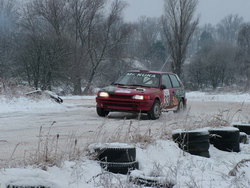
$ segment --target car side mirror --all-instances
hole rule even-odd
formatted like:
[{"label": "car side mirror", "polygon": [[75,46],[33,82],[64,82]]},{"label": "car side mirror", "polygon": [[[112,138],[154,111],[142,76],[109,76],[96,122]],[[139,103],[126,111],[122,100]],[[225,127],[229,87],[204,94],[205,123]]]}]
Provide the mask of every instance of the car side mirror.
[{"label": "car side mirror", "polygon": [[165,85],[161,85],[160,88],[161,89],[166,89],[166,86]]}]

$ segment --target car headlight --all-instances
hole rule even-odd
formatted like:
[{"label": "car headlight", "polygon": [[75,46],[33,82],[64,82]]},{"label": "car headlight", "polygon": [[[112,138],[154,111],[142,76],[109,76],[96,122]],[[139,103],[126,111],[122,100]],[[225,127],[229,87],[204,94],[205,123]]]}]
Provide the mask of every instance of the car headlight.
[{"label": "car headlight", "polygon": [[131,98],[139,100],[146,100],[150,99],[150,96],[146,95],[135,95]]},{"label": "car headlight", "polygon": [[101,97],[109,97],[109,94],[106,92],[100,92],[99,95]]}]

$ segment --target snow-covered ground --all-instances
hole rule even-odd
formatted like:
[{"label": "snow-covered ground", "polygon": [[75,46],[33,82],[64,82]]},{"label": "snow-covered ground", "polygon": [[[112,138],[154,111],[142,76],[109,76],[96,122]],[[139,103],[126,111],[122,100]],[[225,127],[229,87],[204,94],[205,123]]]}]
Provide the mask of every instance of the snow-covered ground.
[{"label": "snow-covered ground", "polygon": [[[65,103],[59,104],[45,98],[41,100],[34,101],[23,97],[12,99],[0,96],[0,147],[0,162],[5,165],[0,170],[0,188],[7,188],[8,185],[29,186],[41,186],[53,188],[82,188],[103,187],[107,188],[114,187],[141,187],[128,181],[128,176],[124,175],[108,173],[102,169],[97,161],[91,159],[88,154],[88,149],[84,148],[90,143],[106,141],[106,135],[113,135],[114,141],[121,141],[117,138],[126,138],[126,136],[119,135],[119,130],[126,126],[139,127],[140,131],[145,130],[144,138],[148,138],[147,142],[131,142],[136,148],[136,159],[139,163],[139,171],[134,171],[133,174],[139,174],[142,176],[151,176],[154,174],[162,178],[175,184],[174,188],[183,188],[187,187],[200,188],[223,188],[227,187],[244,188],[250,187],[250,162],[246,161],[238,166],[237,170],[233,176],[229,174],[241,160],[250,159],[250,144],[240,144],[241,152],[227,152],[221,151],[210,145],[209,152],[210,158],[196,156],[182,151],[177,144],[172,141],[170,134],[162,135],[162,133],[168,133],[179,128],[195,129],[196,125],[183,127],[183,123],[195,123],[200,122],[204,114],[210,116],[227,113],[225,117],[230,116],[230,123],[234,120],[246,123],[250,123],[250,95],[237,93],[216,94],[197,92],[189,92],[187,95],[189,107],[189,113],[180,121],[176,120],[180,118],[174,114],[164,114],[159,120],[153,121],[145,119],[138,120],[134,115],[126,119],[123,114],[112,114],[110,118],[106,119],[98,117],[95,112],[95,103],[94,96],[71,96],[63,97]],[[80,149],[82,153],[80,158],[69,160],[61,160],[58,166],[51,166],[43,162],[31,165],[32,157],[25,154],[24,153],[38,145],[37,141],[40,138],[38,134],[40,126],[46,127],[50,134],[59,135],[60,133],[60,138],[71,132],[84,132]],[[19,153],[22,160],[17,160]],[[19,152],[19,147],[24,149]],[[69,149],[66,151],[76,152]],[[30,134],[34,134],[32,139]],[[233,110],[231,114],[228,111]],[[235,115],[239,112],[239,116]],[[46,141],[46,137],[42,140]]]}]

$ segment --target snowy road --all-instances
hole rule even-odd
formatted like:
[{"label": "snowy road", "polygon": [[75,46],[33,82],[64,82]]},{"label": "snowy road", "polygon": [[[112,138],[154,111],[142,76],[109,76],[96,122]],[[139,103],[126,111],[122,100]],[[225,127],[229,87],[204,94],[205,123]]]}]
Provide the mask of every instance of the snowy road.
[{"label": "snowy road", "polygon": [[[174,129],[183,128],[190,129],[207,126],[214,126],[209,124],[212,116],[231,122],[240,121],[249,122],[250,102],[242,100],[236,100],[232,103],[230,96],[227,101],[214,98],[209,100],[206,98],[201,99],[194,96],[189,96],[187,113],[181,116],[173,113],[163,113],[159,120],[154,121],[148,120],[146,115],[142,115],[140,120],[138,120],[137,114],[117,113],[110,113],[109,118],[104,118],[100,117],[96,114],[94,97],[85,99],[69,98],[65,98],[63,104],[46,107],[20,108],[6,112],[0,112],[0,166],[7,166],[12,161],[22,161],[30,154],[36,151],[39,139],[39,135],[45,138],[47,134],[53,137],[59,135],[62,146],[72,137],[77,138],[81,146],[84,147],[86,143],[101,141],[107,141],[111,139],[122,139],[122,136],[117,134],[127,134],[127,130],[140,132],[142,134],[150,130],[150,134],[160,135],[163,129],[170,133]],[[42,133],[39,132],[42,126]],[[166,136],[171,137],[171,135]]]}]

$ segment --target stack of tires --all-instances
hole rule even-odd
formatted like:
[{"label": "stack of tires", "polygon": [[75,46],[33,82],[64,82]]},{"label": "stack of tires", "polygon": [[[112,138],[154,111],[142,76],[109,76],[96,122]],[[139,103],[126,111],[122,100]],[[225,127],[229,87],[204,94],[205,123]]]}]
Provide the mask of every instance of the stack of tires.
[{"label": "stack of tires", "polygon": [[232,123],[232,126],[239,129],[240,133],[240,143],[247,144],[249,143],[249,138],[248,138],[250,134],[250,124],[243,123],[239,123],[240,122],[236,123]]},{"label": "stack of tires", "polygon": [[234,152],[239,152],[240,150],[240,144],[239,146],[240,136],[239,129],[232,127],[224,127],[220,128],[214,128],[209,130],[210,138],[210,144],[212,144],[218,149],[223,151]]},{"label": "stack of tires", "polygon": [[239,142],[244,144],[248,144],[249,142],[248,135],[244,132],[240,132],[240,137]]},{"label": "stack of tires", "polygon": [[135,147],[132,146],[127,144],[117,143],[107,143],[105,144],[97,145],[93,148],[96,154],[97,158],[100,162],[101,167],[105,170],[115,173],[124,174],[129,174],[131,170],[138,169],[139,167],[138,161],[136,161],[136,151]]},{"label": "stack of tires", "polygon": [[33,185],[29,186],[19,185],[21,186],[17,185],[8,185],[7,188],[51,188],[47,186],[39,186]]},{"label": "stack of tires", "polygon": [[160,176],[154,177],[150,176],[146,176],[144,172],[143,171],[135,170],[136,171],[132,171],[129,177],[131,182],[133,182],[135,184],[140,185],[144,187],[153,187],[157,188],[159,187],[166,188],[170,188],[174,187],[176,183],[172,180],[167,177]]},{"label": "stack of tires", "polygon": [[209,145],[210,147],[209,140],[209,134],[207,130],[196,130],[188,131],[178,130],[174,130],[172,133],[172,138],[174,142],[178,143],[179,148],[193,155],[196,155],[204,157],[210,157],[209,152]]},{"label": "stack of tires", "polygon": [[248,135],[250,135],[250,124],[237,123],[233,123],[232,126],[239,129],[240,132],[243,132],[247,134]]}]

